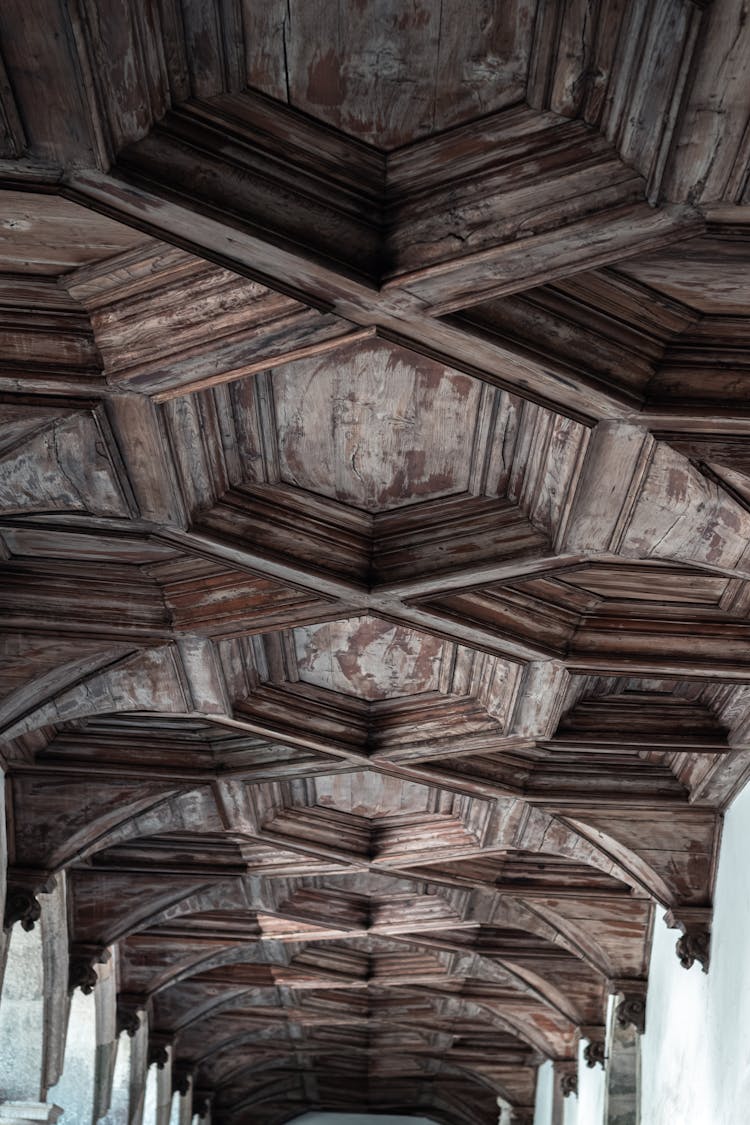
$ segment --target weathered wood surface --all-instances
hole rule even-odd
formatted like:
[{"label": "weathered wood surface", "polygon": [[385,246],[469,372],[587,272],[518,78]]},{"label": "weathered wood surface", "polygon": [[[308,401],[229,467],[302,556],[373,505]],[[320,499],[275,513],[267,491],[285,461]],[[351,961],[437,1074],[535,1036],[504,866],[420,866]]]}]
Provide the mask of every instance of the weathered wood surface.
[{"label": "weathered wood surface", "polygon": [[69,871],[71,938],[78,950],[118,943],[121,1000],[147,1006],[152,1035],[212,1098],[216,1125],[278,1125],[311,1108],[423,1114],[447,1125],[495,1122],[498,1097],[527,1110],[540,1058],[569,1067],[580,1035],[603,1025],[609,988],[626,979],[643,988],[655,901],[688,918],[710,906],[722,809],[750,775],[750,256],[747,179],[750,96],[745,3],[582,1],[457,4],[451,0],[254,3],[119,0],[111,5],[9,0],[0,9],[0,744],[7,775],[10,884],[34,893],[59,870]]}]

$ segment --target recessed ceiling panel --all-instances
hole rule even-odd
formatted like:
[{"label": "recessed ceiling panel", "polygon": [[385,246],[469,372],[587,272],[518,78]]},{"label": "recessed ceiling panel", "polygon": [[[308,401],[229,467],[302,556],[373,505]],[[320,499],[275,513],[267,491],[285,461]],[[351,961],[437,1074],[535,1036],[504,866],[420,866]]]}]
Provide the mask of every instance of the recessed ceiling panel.
[{"label": "recessed ceiling panel", "polygon": [[273,393],[278,431],[279,462],[282,481],[373,513],[465,491],[469,486],[474,436],[482,385],[470,377],[376,341],[370,345],[342,349],[334,356],[290,364],[273,372]]},{"label": "recessed ceiling panel", "polygon": [[244,0],[247,84],[364,142],[389,150],[516,103],[524,97],[537,0],[509,0],[468,4],[458,0],[367,0],[349,4],[332,4],[324,0],[289,0],[283,4]]}]

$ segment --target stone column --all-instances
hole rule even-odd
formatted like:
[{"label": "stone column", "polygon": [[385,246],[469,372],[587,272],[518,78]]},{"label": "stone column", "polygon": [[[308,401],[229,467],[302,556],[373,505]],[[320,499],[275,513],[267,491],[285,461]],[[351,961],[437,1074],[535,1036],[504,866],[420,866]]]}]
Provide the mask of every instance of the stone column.
[{"label": "stone column", "polygon": [[128,1033],[132,1032],[132,1039],[130,1047],[130,1089],[128,1103],[128,1125],[142,1125],[148,1072],[148,1050],[149,1032],[148,1019],[144,1010],[136,1011],[128,1008],[123,1010],[121,1018]]},{"label": "stone column", "polygon": [[71,999],[69,1021],[67,1030],[64,1063],[60,1079],[48,1092],[48,1099],[63,1106],[67,1120],[81,1123],[94,1121],[96,1052],[96,1013],[94,996],[77,990]]},{"label": "stone column", "polygon": [[617,997],[612,1007],[608,1035],[605,1100],[605,1125],[638,1125],[640,1110],[640,1038],[645,1028],[646,1006],[646,982],[639,980],[617,982]]},{"label": "stone column", "polygon": [[602,1125],[604,1118],[604,1103],[606,1079],[606,1025],[582,1025],[579,1029],[578,1058],[578,1091],[576,1108],[577,1118],[582,1122]]},{"label": "stone column", "polygon": [[177,1062],[173,1065],[172,1082],[174,1092],[179,1096],[179,1114],[178,1125],[191,1125],[193,1114],[193,1085],[194,1079],[191,1067],[183,1063]]},{"label": "stone column", "polygon": [[559,1059],[554,1061],[554,1075],[552,1113],[552,1125],[563,1125],[566,1116],[565,1111],[566,1099],[577,1096],[578,1070],[578,1062],[576,1057],[575,1059]]},{"label": "stone column", "polygon": [[67,899],[66,877],[63,873],[55,877],[54,884],[48,892],[39,895],[44,970],[45,1014],[44,1071],[43,1087],[45,1091],[59,1081],[63,1070],[70,1003],[68,987],[68,948]]},{"label": "stone column", "polygon": [[5,967],[0,1012],[0,1121],[55,1122],[62,1112],[61,1108],[45,1101],[49,1088],[57,1081],[62,1069],[68,1006],[66,982],[67,958],[67,932],[64,877],[46,882],[31,880],[25,885],[13,885],[6,894],[4,915],[5,943]]},{"label": "stone column", "polygon": [[98,983],[94,992],[96,1017],[96,1046],[93,1120],[97,1122],[108,1113],[111,1104],[115,1064],[118,1046],[117,1033],[116,948],[114,948],[106,962],[97,965]]},{"label": "stone column", "polygon": [[172,1083],[172,1059],[173,1049],[171,1043],[160,1037],[158,1038],[152,1034],[150,1044],[151,1057],[156,1063],[158,1069],[157,1074],[157,1092],[156,1125],[170,1125],[173,1092]]},{"label": "stone column", "polygon": [[159,1096],[158,1065],[155,1063],[151,1063],[148,1068],[146,1079],[145,1092],[142,1119],[143,1125],[157,1125],[157,1116]]},{"label": "stone column", "polygon": [[179,1121],[179,1125],[191,1125],[193,1116],[192,1099],[192,1091],[189,1091],[187,1095],[180,1095]]},{"label": "stone column", "polygon": [[115,1058],[109,1103],[108,1108],[105,1115],[98,1119],[97,1125],[129,1125],[129,1108],[131,1081],[132,1057],[132,1037],[125,1031],[121,1031],[115,1045]]},{"label": "stone column", "polygon": [[0,1003],[0,1098],[3,1102],[39,1104],[46,1095],[46,1085],[44,1081],[45,1017],[45,986],[41,928],[32,922],[29,926],[15,925],[10,933],[6,971]]},{"label": "stone column", "polygon": [[550,1125],[564,1125],[564,1111],[565,1105],[563,1091],[557,1073],[555,1073],[554,1080],[552,1087],[552,1097],[551,1120]]},{"label": "stone column", "polygon": [[194,1089],[193,1094],[193,1107],[194,1115],[197,1115],[200,1121],[200,1125],[211,1125],[213,1092],[209,1091]]},{"label": "stone column", "polygon": [[[5,918],[5,909],[7,882],[8,853],[5,808],[5,775],[0,770],[0,920]],[[8,944],[9,933],[4,926],[0,926],[0,990],[1,990]]]}]

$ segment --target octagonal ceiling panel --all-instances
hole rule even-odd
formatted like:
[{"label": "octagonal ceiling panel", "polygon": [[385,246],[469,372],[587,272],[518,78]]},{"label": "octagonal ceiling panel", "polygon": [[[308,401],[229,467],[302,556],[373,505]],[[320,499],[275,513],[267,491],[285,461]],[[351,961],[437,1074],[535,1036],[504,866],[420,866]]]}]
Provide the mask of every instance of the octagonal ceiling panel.
[{"label": "octagonal ceiling panel", "polygon": [[440,638],[367,616],[298,628],[293,631],[300,679],[307,683],[370,700],[390,698],[437,690],[445,644]]},{"label": "octagonal ceiling panel", "polygon": [[[370,771],[357,771],[352,773],[324,775],[315,779],[314,786],[317,804],[323,808],[331,808],[340,812],[373,820],[395,817],[404,819],[441,810],[441,794],[437,788]],[[452,798],[445,798],[446,807],[452,807]]]},{"label": "octagonal ceiling panel", "polygon": [[277,841],[332,848],[353,858],[394,864],[467,852],[472,853],[482,846],[491,825],[494,806],[492,801],[456,793],[446,793],[438,787],[404,780],[368,770],[344,774],[330,774],[268,786],[259,785],[252,798],[262,820],[263,830]]},{"label": "octagonal ceiling panel", "polygon": [[379,0],[375,3],[331,4],[323,0],[293,0],[272,4],[243,0],[247,84],[359,140],[389,150],[522,101],[524,96],[537,0],[507,0],[503,3],[466,5],[459,0]]},{"label": "octagonal ceiling panel", "polygon": [[465,492],[470,484],[473,443],[481,395],[480,382],[382,342],[340,350],[335,356],[296,362],[276,369],[271,380],[277,428],[279,470],[282,482],[373,513],[397,508],[407,504]]}]

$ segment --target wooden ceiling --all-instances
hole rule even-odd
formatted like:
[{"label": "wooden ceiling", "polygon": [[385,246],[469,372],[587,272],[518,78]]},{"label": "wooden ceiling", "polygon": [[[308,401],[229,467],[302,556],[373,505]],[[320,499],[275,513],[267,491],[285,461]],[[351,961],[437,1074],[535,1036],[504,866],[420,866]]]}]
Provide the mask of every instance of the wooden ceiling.
[{"label": "wooden ceiling", "polygon": [[750,67],[747,1],[459,0],[118,0],[102,9],[94,0],[8,0],[0,6],[0,612],[0,720],[9,795],[10,886],[30,895],[67,869],[76,985],[104,946],[118,942],[121,1019],[147,1006],[154,1053],[167,1041],[222,1125],[279,1125],[309,1108],[419,1113],[449,1125],[494,1123],[499,1095],[526,1121],[540,1059],[573,1060],[579,1036],[601,1039],[608,992],[643,995],[655,902],[671,908],[686,961],[705,951],[722,810],[750,772]]}]

